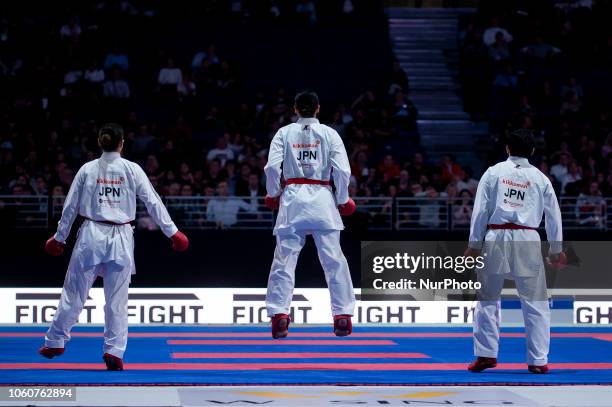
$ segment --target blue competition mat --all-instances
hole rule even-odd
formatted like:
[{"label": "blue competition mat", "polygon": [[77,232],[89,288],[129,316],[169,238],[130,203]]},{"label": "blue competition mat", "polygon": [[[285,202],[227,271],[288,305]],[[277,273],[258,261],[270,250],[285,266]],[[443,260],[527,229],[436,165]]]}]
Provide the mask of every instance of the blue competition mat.
[{"label": "blue competition mat", "polygon": [[550,362],[551,374],[535,375],[527,372],[525,361],[525,341],[522,329],[503,329],[498,368],[477,374],[468,372],[465,367],[473,359],[471,329],[462,327],[355,327],[353,335],[347,338],[336,338],[329,327],[307,327],[291,326],[289,338],[273,341],[266,326],[199,326],[131,327],[124,372],[106,372],[102,359],[102,327],[75,327],[72,340],[66,345],[66,354],[52,360],[41,358],[36,351],[43,343],[44,327],[0,327],[0,384],[165,385],[286,385],[291,384],[314,385],[513,385],[612,384],[612,327],[580,327],[554,328],[552,332]]}]

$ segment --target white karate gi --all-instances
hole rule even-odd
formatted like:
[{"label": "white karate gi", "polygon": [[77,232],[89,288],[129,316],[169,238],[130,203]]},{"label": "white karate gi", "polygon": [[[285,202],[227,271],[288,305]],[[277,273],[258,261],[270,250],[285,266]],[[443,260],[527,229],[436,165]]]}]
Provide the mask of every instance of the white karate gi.
[{"label": "white karate gi", "polygon": [[[162,232],[169,237],[175,234],[178,230],[141,167],[137,164],[121,158],[119,153],[104,153],[101,158],[84,164],[77,173],[66,198],[55,239],[65,243],[77,213],[86,219],[79,230],[68,268],[60,301],[52,323],[45,337],[45,346],[53,348],[62,348],[70,338],[70,331],[77,321],[91,287],[98,275],[104,279],[105,312],[104,352],[122,358],[127,344],[128,317],[127,313],[128,291],[131,275],[135,273],[133,230],[129,222],[136,218],[136,196],[144,202],[150,215],[161,228]],[[117,225],[107,224],[101,222],[111,222]]]},{"label": "white karate gi", "polygon": [[561,214],[555,193],[549,179],[535,167],[530,164],[526,158],[511,156],[507,160],[489,168],[482,177],[478,186],[472,216],[469,246],[476,249],[483,249],[481,255],[485,255],[485,266],[477,275],[482,284],[474,316],[474,352],[477,357],[497,357],[498,351],[501,301],[500,297],[505,279],[514,279],[520,297],[527,338],[527,361],[529,365],[543,365],[547,363],[550,337],[550,312],[547,298],[545,274],[539,233],[535,230],[491,229],[487,225],[513,224],[538,229],[544,213],[546,217],[545,227],[550,247],[549,254],[558,254],[562,248],[562,231]]},{"label": "white karate gi", "polygon": [[[265,168],[267,193],[272,197],[280,196],[280,207],[274,230],[277,242],[269,278],[266,300],[268,315],[272,316],[279,313],[289,313],[295,281],[295,267],[307,234],[312,234],[331,295],[332,315],[353,315],[355,299],[349,268],[340,246],[340,232],[344,227],[336,205],[348,202],[348,188],[351,171],[344,145],[338,133],[330,127],[320,124],[316,118],[300,118],[297,122],[281,128],[272,140],[267,164]],[[291,184],[281,189],[281,176],[286,180],[296,178],[329,181],[332,176],[336,191],[334,196],[331,186],[323,185]]]}]

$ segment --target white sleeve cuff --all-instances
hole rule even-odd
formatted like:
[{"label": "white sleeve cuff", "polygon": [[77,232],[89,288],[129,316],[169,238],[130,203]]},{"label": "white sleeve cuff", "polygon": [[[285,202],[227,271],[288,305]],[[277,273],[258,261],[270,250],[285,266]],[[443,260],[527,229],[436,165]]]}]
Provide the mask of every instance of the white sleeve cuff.
[{"label": "white sleeve cuff", "polygon": [[470,248],[480,250],[482,249],[483,243],[482,241],[469,241],[468,246]]},{"label": "white sleeve cuff", "polygon": [[163,228],[162,231],[168,238],[172,237],[178,230],[177,226],[173,223],[172,224]]},{"label": "white sleeve cuff", "polygon": [[60,236],[59,231],[55,233],[53,237],[54,237],[55,240],[61,243],[65,244],[66,240],[67,240],[67,236]]},{"label": "white sleeve cuff", "polygon": [[553,242],[549,242],[550,247],[549,248],[549,254],[557,254],[561,252],[563,248],[562,246],[562,242],[558,241],[551,241]]}]

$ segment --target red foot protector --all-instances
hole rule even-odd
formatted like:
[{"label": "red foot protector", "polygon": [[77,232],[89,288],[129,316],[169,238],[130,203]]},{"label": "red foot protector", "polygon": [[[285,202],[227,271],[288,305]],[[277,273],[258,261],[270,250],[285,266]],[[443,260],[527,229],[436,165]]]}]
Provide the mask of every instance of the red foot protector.
[{"label": "red foot protector", "polygon": [[543,365],[528,365],[528,368],[529,372],[537,374],[545,374],[549,372],[549,368],[547,364]]},{"label": "red foot protector", "polygon": [[44,346],[39,349],[39,354],[44,357],[50,359],[54,358],[54,357],[62,355],[64,352],[64,348],[51,348]]},{"label": "red foot protector", "polygon": [[489,368],[495,368],[497,365],[497,358],[480,357],[476,357],[478,358],[470,364],[467,369],[472,372],[481,372]]},{"label": "red foot protector", "polygon": [[283,338],[287,337],[288,333],[288,329],[290,322],[290,316],[286,314],[275,314],[272,318],[272,337],[275,339]]},{"label": "red foot protector", "polygon": [[103,354],[103,359],[107,367],[107,370],[112,371],[122,371],[123,369],[123,363],[122,359],[108,353]]},{"label": "red foot protector", "polygon": [[334,315],[334,332],[336,336],[349,336],[352,332],[352,323],[350,315]]}]

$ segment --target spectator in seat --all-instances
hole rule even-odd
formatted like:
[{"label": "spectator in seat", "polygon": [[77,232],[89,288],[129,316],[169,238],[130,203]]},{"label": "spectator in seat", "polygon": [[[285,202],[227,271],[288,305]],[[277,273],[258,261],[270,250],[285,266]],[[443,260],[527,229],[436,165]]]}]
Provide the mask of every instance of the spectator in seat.
[{"label": "spectator in seat", "polygon": [[334,112],[333,118],[329,126],[333,128],[333,129],[337,131],[341,138],[344,138],[345,136],[346,125],[343,121],[342,117],[342,113],[338,110]]},{"label": "spectator in seat", "polygon": [[207,61],[209,65],[214,65],[220,62],[219,58],[216,53],[216,48],[214,44],[210,44],[207,49],[207,51],[199,51],[193,56],[191,65],[193,70],[195,71],[199,70],[204,62]]},{"label": "spectator in seat", "polygon": [[153,142],[154,138],[149,132],[149,128],[145,123],[139,127],[139,130],[136,134],[133,141],[131,151],[135,156],[140,157],[144,155],[148,150],[149,145]]},{"label": "spectator in seat", "polygon": [[442,206],[446,205],[445,201],[438,198],[446,198],[447,196],[446,192],[439,193],[433,186],[429,185],[423,191],[417,193],[413,196],[418,197],[425,198],[419,202],[419,214],[418,225],[425,227],[432,227],[436,228],[440,226],[442,211],[441,213]]},{"label": "spectator in seat", "polygon": [[171,182],[168,187],[167,191],[167,195],[172,197],[173,196],[179,196],[181,191],[181,185],[177,182]]},{"label": "spectator in seat", "polygon": [[239,168],[238,172],[235,176],[235,187],[236,195],[241,196],[247,196],[249,189],[249,178],[252,172],[251,167],[248,163],[242,163]]},{"label": "spectator in seat", "polygon": [[494,92],[498,94],[501,94],[513,91],[518,87],[518,77],[514,72],[510,63],[504,63],[500,71],[496,74],[493,82]]},{"label": "spectator in seat", "polygon": [[473,171],[468,167],[463,170],[459,172],[459,180],[457,186],[460,191],[467,190],[474,195],[478,185],[478,181],[473,178]]},{"label": "spectator in seat", "polygon": [[207,160],[210,161],[217,159],[221,162],[221,166],[225,165],[226,161],[235,159],[235,155],[233,150],[228,146],[228,142],[229,134],[227,134],[222,137],[219,137],[217,140],[216,148],[210,150],[207,155]]},{"label": "spectator in seat", "polygon": [[568,79],[564,86],[562,87],[561,91],[561,95],[567,95],[570,91],[574,92],[579,100],[582,100],[584,96],[584,91],[582,87],[577,81],[577,77],[573,75],[568,78]]},{"label": "spectator in seat", "polygon": [[401,170],[399,180],[397,187],[397,197],[412,197],[411,186],[411,182],[409,172],[406,170]]},{"label": "spectator in seat", "polygon": [[491,19],[490,27],[485,30],[483,34],[483,42],[486,46],[490,46],[494,44],[496,40],[496,36],[499,31],[503,36],[503,40],[507,43],[512,42],[513,38],[511,34],[505,29],[499,26],[499,21],[497,17]]},{"label": "spectator in seat", "polygon": [[316,7],[312,0],[299,0],[296,5],[295,11],[299,18],[312,24],[316,23],[317,20]]},{"label": "spectator in seat", "polygon": [[351,164],[351,170],[353,175],[358,178],[364,177],[368,177],[370,172],[370,168],[367,151],[359,147],[358,147],[351,154],[350,160]]},{"label": "spectator in seat", "polygon": [[104,62],[104,69],[107,71],[115,69],[119,69],[123,71],[127,71],[129,67],[129,60],[127,54],[120,52],[117,48],[112,51],[106,55]]},{"label": "spectator in seat", "polygon": [[229,148],[233,151],[236,158],[238,162],[242,162],[244,158],[246,143],[251,140],[246,137],[246,141],[240,133],[236,133],[232,141],[228,143]]},{"label": "spectator in seat", "polygon": [[449,154],[445,154],[442,159],[441,166],[440,164],[441,170],[441,178],[443,182],[447,183],[451,182],[456,175],[461,175],[462,171],[460,165],[455,162],[453,156]]},{"label": "spectator in seat", "polygon": [[81,28],[78,17],[72,16],[69,22],[61,27],[60,32],[60,36],[62,39],[74,41],[75,42],[79,40],[81,33]]},{"label": "spectator in seat", "polygon": [[[561,180],[561,194],[564,195],[568,192],[567,189],[568,185],[575,183],[582,180],[581,169],[575,160],[572,160],[568,166],[568,170]],[[571,194],[574,195],[576,194]]]},{"label": "spectator in seat", "polygon": [[217,228],[222,229],[230,227],[234,225],[238,222],[238,212],[241,210],[251,213],[256,212],[257,208],[256,204],[246,202],[241,199],[229,196],[229,190],[227,182],[220,182],[217,187],[217,196],[209,201],[206,210],[207,221],[215,224]]},{"label": "spectator in seat", "polygon": [[[558,183],[558,181],[552,176],[550,172],[550,168],[547,160],[543,158],[538,167],[538,168],[551,182],[554,185]],[[557,189],[556,186],[555,189]]]},{"label": "spectator in seat", "polygon": [[179,182],[189,185],[193,185],[194,181],[194,178],[189,166],[189,164],[185,162],[182,162],[179,167]]},{"label": "spectator in seat", "polygon": [[407,131],[416,130],[416,123],[418,116],[418,112],[416,106],[403,92],[399,91],[395,93],[393,108],[393,118],[396,125],[399,129]]},{"label": "spectator in seat", "polygon": [[144,168],[147,175],[154,176],[155,176],[159,175],[160,171],[160,167],[159,162],[156,156],[154,155],[149,155],[146,160]]},{"label": "spectator in seat", "polygon": [[569,155],[565,153],[561,153],[559,156],[559,160],[557,164],[553,165],[550,169],[550,174],[554,177],[557,182],[562,182],[564,176],[567,174],[568,170],[569,159],[570,159]]},{"label": "spectator in seat", "polygon": [[510,58],[510,51],[507,43],[505,40],[504,35],[501,31],[497,31],[495,35],[495,42],[488,47],[488,54],[490,59],[495,62],[503,60]]},{"label": "spectator in seat", "polygon": [[264,196],[266,192],[261,183],[258,175],[254,173],[249,175],[248,182],[248,193],[244,196],[249,196],[253,198]]},{"label": "spectator in seat", "polygon": [[420,153],[414,153],[412,160],[408,168],[409,173],[412,179],[413,180],[419,183],[426,182],[430,174],[430,171],[428,167],[425,163],[423,155]]},{"label": "spectator in seat", "polygon": [[67,85],[73,85],[78,83],[83,77],[83,72],[76,64],[72,64],[76,66],[73,66],[65,73],[64,78],[64,84]]},{"label": "spectator in seat", "polygon": [[217,75],[217,79],[216,83],[218,88],[227,90],[231,88],[236,83],[236,79],[234,74],[232,68],[228,62],[224,60],[221,63]]},{"label": "spectator in seat", "polygon": [[560,109],[560,114],[562,115],[571,114],[575,114],[579,113],[582,107],[582,103],[575,92],[570,90],[565,96],[565,99]]},{"label": "spectator in seat", "polygon": [[559,52],[560,50],[547,43],[544,42],[543,36],[539,34],[534,37],[534,42],[521,49],[521,52],[537,60],[541,61],[549,58],[553,55]]},{"label": "spectator in seat", "polygon": [[459,199],[454,207],[453,214],[453,224],[459,226],[466,226],[470,224],[473,207],[473,194],[470,190],[464,189],[459,192]]},{"label": "spectator in seat", "polygon": [[85,71],[84,76],[85,81],[91,84],[102,84],[105,79],[105,73],[103,69],[99,65],[98,60],[92,60],[91,64],[88,67]]},{"label": "spectator in seat", "polygon": [[219,182],[225,180],[225,177],[221,167],[221,163],[219,159],[214,159],[208,162],[208,168],[207,179],[212,186],[217,186]]},{"label": "spectator in seat", "polygon": [[400,170],[399,166],[395,162],[393,156],[389,154],[386,154],[383,160],[383,163],[379,165],[378,173],[382,175],[382,179],[385,184],[389,182],[400,175]]},{"label": "spectator in seat", "polygon": [[44,177],[42,176],[37,176],[34,181],[32,187],[33,190],[36,195],[41,195],[46,196],[48,193],[47,183]]},{"label": "spectator in seat", "polygon": [[127,82],[122,79],[121,71],[116,68],[111,71],[110,79],[104,83],[103,89],[103,93],[104,97],[108,98],[117,99],[130,99],[130,88]]},{"label": "spectator in seat", "polygon": [[183,78],[181,70],[175,66],[173,58],[168,58],[165,66],[160,69],[158,76],[158,83],[163,86],[173,87],[175,91],[178,90],[178,86],[183,83]]},{"label": "spectator in seat", "polygon": [[580,225],[592,225],[596,227],[604,227],[605,218],[603,215],[605,210],[606,204],[601,191],[597,182],[589,183],[588,191],[579,194],[576,204],[576,217]]},{"label": "spectator in seat", "polygon": [[192,186],[189,184],[183,184],[180,191],[180,196],[185,197],[191,197],[194,195]]},{"label": "spectator in seat", "polygon": [[190,74],[184,74],[183,77],[182,82],[177,85],[177,89],[179,94],[184,98],[192,97],[196,95],[196,91],[197,87]]},{"label": "spectator in seat", "polygon": [[168,209],[172,216],[184,225],[189,226],[197,225],[201,224],[201,216],[199,215],[200,209],[194,200],[189,198],[194,196],[193,187],[189,184],[185,184],[181,185],[177,183],[173,183],[170,187],[171,190],[169,196],[174,197],[181,197],[179,198],[167,198],[167,203]]}]

